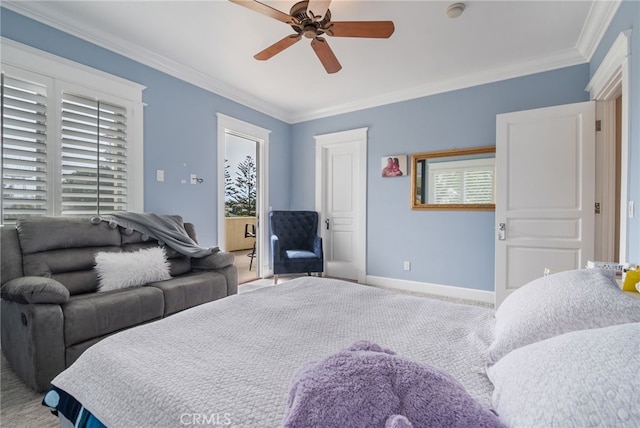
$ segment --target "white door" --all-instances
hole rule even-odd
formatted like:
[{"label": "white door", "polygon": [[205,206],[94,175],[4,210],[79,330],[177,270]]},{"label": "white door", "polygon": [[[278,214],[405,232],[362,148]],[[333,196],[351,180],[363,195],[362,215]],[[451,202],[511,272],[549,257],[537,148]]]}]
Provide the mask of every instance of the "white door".
[{"label": "white door", "polygon": [[364,283],[366,274],[365,270],[366,234],[365,222],[366,198],[366,129],[316,136],[316,168],[316,208],[320,214],[320,234],[324,243],[325,276],[355,280]]},{"label": "white door", "polygon": [[593,259],[594,245],[595,158],[595,102],[587,102],[497,115],[496,126],[496,246],[495,297],[496,307],[514,290],[532,280],[542,276],[547,269],[551,273],[584,267],[589,259]]}]

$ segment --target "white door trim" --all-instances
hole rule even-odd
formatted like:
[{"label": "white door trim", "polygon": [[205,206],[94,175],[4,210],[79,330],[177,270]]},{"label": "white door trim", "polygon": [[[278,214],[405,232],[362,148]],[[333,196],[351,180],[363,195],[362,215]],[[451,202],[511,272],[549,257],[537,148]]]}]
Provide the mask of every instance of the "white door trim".
[{"label": "white door trim", "polygon": [[616,126],[615,99],[596,102],[596,120],[601,122],[601,131],[596,132],[596,202],[600,203],[600,213],[595,214],[595,244],[594,259],[601,261],[614,261],[615,247],[615,222],[616,162],[615,130]]},{"label": "white door trim", "polygon": [[[622,94],[621,129],[621,176],[620,201],[620,258],[619,262],[627,262],[627,215],[628,193],[629,131],[630,124],[629,117],[629,97],[630,93],[629,80],[630,67],[628,59],[630,52],[630,41],[631,29],[620,33],[585,89],[590,92],[591,100],[604,101],[613,100]],[[615,108],[612,103],[605,104],[605,111]],[[611,116],[610,111],[604,115]],[[607,170],[602,172],[607,175]]]},{"label": "white door trim", "polygon": [[269,161],[268,157],[269,151],[269,136],[271,131],[220,113],[216,113],[218,126],[217,131],[217,157],[218,199],[217,203],[218,223],[218,241],[220,248],[224,250],[225,236],[225,224],[224,220],[225,204],[224,198],[225,190],[224,170],[225,150],[225,135],[227,131],[257,141],[257,158],[256,162],[257,168],[257,220],[258,224],[256,242],[258,253],[258,277],[264,278],[272,275],[269,263],[269,227],[262,227],[267,225],[269,206]]},{"label": "white door trim", "polygon": [[351,130],[314,136],[316,141],[315,184],[315,208],[320,214],[319,228],[323,226],[326,215],[323,205],[326,194],[325,184],[326,180],[326,160],[323,154],[325,148],[346,143],[357,143],[356,161],[359,163],[360,181],[361,188],[355,193],[358,197],[354,203],[358,210],[356,248],[356,267],[358,274],[358,283],[366,283],[366,217],[367,171],[366,165],[367,161],[367,128],[360,128]]}]

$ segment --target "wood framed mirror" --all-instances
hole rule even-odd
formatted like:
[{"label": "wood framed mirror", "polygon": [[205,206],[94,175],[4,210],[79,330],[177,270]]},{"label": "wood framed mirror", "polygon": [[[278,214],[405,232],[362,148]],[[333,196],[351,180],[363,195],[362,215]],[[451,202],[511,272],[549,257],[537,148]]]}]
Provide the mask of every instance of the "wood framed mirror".
[{"label": "wood framed mirror", "polygon": [[411,154],[411,209],[416,210],[495,210],[495,146],[484,146],[472,148],[439,151]]}]

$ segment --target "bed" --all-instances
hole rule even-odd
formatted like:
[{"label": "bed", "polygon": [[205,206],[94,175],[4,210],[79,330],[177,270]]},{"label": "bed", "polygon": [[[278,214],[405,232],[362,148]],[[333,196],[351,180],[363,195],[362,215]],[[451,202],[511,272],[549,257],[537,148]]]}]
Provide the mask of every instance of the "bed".
[{"label": "bed", "polygon": [[[497,312],[487,308],[413,296],[338,280],[307,277],[198,306],[162,320],[128,330],[105,339],[88,349],[74,364],[54,379],[43,403],[59,414],[62,425],[82,421],[75,426],[156,427],[207,424],[240,427],[279,427],[288,409],[291,382],[302,365],[325,358],[363,339],[381,345],[406,358],[450,374],[482,407],[494,408],[507,426],[531,426],[536,423],[559,427],[570,420],[581,426],[596,426],[601,422],[614,422],[618,426],[639,426],[640,415],[632,398],[640,395],[640,301],[624,295],[607,272],[583,270],[541,278],[522,288],[521,298],[507,299]],[[580,388],[593,386],[591,376],[598,380],[599,395],[584,396]],[[549,304],[549,290],[562,290],[553,300],[569,299],[572,304]],[[581,379],[567,386],[568,378],[556,385],[559,371]],[[557,414],[543,406],[558,406],[561,400],[562,425]],[[553,376],[531,369],[532,361]],[[594,291],[576,296],[572,287]],[[592,359],[589,348],[601,354]],[[587,413],[574,415],[571,407]],[[535,396],[539,403],[531,405],[530,398]],[[552,306],[541,311],[537,304]],[[520,379],[523,373],[531,378]]]}]

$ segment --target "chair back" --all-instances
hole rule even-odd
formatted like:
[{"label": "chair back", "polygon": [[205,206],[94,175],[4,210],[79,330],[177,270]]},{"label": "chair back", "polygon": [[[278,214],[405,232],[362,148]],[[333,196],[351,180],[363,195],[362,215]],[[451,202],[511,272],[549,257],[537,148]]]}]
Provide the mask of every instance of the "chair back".
[{"label": "chair back", "polygon": [[318,213],[314,211],[272,211],[269,213],[271,230],[272,234],[278,236],[281,249],[312,249],[314,240],[317,235],[318,219]]}]

